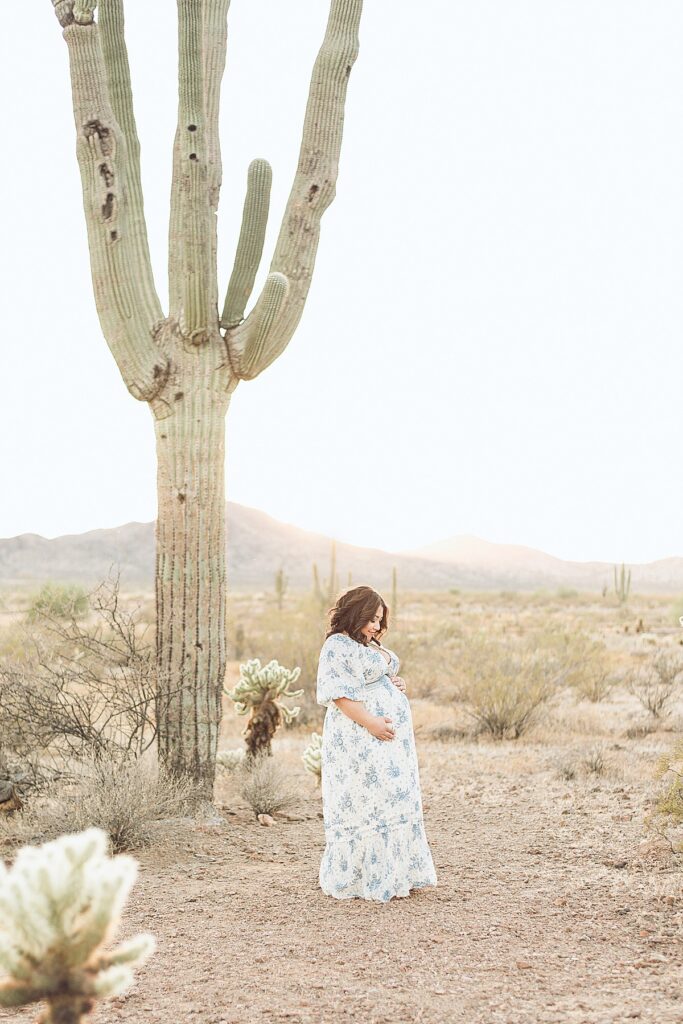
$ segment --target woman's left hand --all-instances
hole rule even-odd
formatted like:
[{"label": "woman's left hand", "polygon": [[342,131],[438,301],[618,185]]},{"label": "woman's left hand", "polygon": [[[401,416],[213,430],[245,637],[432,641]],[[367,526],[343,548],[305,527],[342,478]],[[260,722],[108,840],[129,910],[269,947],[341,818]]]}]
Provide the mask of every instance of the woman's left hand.
[{"label": "woman's left hand", "polygon": [[402,677],[398,676],[391,676],[390,679],[397,687],[401,692],[406,693],[406,686],[405,682]]}]

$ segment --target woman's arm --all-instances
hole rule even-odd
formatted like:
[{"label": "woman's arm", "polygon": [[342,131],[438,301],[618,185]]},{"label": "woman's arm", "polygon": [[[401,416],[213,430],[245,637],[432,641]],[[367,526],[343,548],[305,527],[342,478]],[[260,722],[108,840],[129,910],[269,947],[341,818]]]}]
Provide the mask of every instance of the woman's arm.
[{"label": "woman's arm", "polygon": [[378,739],[385,740],[394,739],[394,732],[391,718],[384,716],[376,716],[370,713],[362,701],[358,701],[347,697],[342,697],[332,700],[342,712],[358,724],[365,728]]}]

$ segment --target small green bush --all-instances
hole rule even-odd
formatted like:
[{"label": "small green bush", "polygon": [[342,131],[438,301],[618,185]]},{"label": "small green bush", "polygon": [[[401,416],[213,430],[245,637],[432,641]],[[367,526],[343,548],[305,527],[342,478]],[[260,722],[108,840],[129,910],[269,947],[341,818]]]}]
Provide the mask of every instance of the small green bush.
[{"label": "small green bush", "polygon": [[28,612],[29,620],[34,621],[41,617],[64,619],[78,619],[87,615],[89,608],[89,600],[87,592],[81,587],[75,584],[65,585],[53,583],[46,583],[32,599]]},{"label": "small green bush", "polygon": [[553,676],[547,660],[528,641],[506,644],[485,635],[472,638],[461,654],[458,669],[459,677],[456,692],[457,698],[463,702],[465,712],[477,721],[481,727],[495,739],[518,738],[527,731],[542,705],[548,702],[555,692]]}]

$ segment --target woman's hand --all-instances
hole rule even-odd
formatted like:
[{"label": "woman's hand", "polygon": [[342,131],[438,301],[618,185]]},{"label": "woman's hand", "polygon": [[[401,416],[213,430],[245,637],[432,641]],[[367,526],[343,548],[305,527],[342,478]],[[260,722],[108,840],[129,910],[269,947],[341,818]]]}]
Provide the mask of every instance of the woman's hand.
[{"label": "woman's hand", "polygon": [[401,692],[406,693],[406,686],[405,682],[402,677],[398,676],[391,676],[390,678],[392,682],[396,685]]},{"label": "woman's hand", "polygon": [[394,728],[392,723],[392,719],[386,716],[373,716],[366,727],[370,733],[378,739],[387,741],[395,738]]}]

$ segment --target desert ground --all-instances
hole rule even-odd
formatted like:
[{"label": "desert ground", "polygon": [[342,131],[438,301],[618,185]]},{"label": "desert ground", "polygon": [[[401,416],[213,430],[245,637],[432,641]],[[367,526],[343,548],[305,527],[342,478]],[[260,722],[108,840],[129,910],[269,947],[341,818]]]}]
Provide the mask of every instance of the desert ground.
[{"label": "desert ground", "polygon": [[[541,1024],[604,1024],[631,1021],[683,1022],[683,883],[680,821],[654,813],[667,779],[655,776],[656,763],[681,739],[683,703],[680,690],[660,719],[648,714],[626,685],[630,672],[659,649],[678,654],[682,632],[677,623],[678,604],[670,597],[632,595],[625,607],[608,595],[538,594],[405,595],[385,643],[402,656],[401,674],[406,681],[416,735],[426,830],[438,875],[438,884],[384,904],[326,897],[318,887],[318,868],[324,845],[319,787],[300,757],[322,720],[307,681],[300,722],[279,729],[272,752],[295,782],[298,800],[268,826],[261,825],[241,793],[236,771],[218,775],[214,810],[195,820],[179,819],[169,840],[135,852],[141,870],[118,934],[124,937],[144,930],[155,934],[159,947],[126,995],[99,1005],[94,1022],[233,1024],[383,1022]],[[541,623],[548,633],[584,631],[601,640],[618,682],[597,702],[581,697],[575,687],[560,686],[519,738],[494,739],[477,725],[453,690],[458,657],[469,632],[478,629],[497,637],[522,635]],[[275,608],[267,594],[231,597],[231,637],[241,623],[241,657],[294,658],[294,644],[309,646],[307,627]],[[239,749],[245,722],[227,699],[221,748]],[[0,1013],[0,1020],[29,1021],[39,1016],[37,1008]],[[238,679],[239,659],[229,663],[229,686]],[[6,834],[0,853],[11,862],[12,845]],[[7,622],[18,613],[5,601]]]}]

